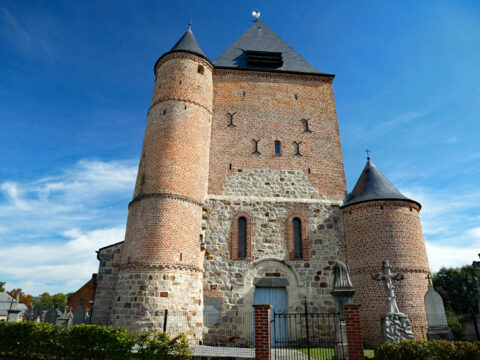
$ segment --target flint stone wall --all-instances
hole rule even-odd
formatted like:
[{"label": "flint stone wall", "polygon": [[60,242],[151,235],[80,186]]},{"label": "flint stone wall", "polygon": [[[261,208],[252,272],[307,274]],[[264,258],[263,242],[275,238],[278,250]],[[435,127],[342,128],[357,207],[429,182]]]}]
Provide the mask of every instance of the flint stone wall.
[{"label": "flint stone wall", "polygon": [[118,272],[121,260],[121,254],[123,247],[123,242],[122,242],[100,249],[98,253],[99,266],[95,293],[95,297],[92,314],[93,318],[92,323],[100,325],[110,325],[109,320],[112,307],[114,292],[118,276]]},{"label": "flint stone wall", "polygon": [[[205,341],[220,342],[249,336],[237,324],[244,323],[252,309],[256,281],[266,278],[285,279],[289,311],[301,311],[305,295],[309,301],[309,306],[320,311],[335,311],[334,299],[330,294],[333,283],[333,262],[342,257],[343,249],[341,240],[343,236],[342,215],[337,202],[327,200],[310,184],[304,170],[295,170],[242,169],[242,171],[231,172],[226,181],[225,190],[222,195],[208,195],[204,217],[205,236],[204,287],[204,297],[210,299],[221,299],[221,315],[233,316],[233,321],[224,323],[219,327],[209,329]],[[233,223],[236,213],[244,213],[249,215],[251,220],[251,260],[231,260],[231,247]],[[309,260],[290,260],[287,243],[287,224],[295,216],[299,216],[305,224],[306,233],[302,235],[309,244],[309,253],[303,256]]]}]

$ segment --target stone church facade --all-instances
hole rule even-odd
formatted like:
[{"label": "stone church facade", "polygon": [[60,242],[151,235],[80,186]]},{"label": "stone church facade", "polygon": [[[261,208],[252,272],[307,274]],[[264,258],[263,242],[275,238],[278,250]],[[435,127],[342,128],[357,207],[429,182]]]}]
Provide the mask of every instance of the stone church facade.
[{"label": "stone church facade", "polygon": [[145,136],[133,198],[130,202],[125,241],[98,250],[97,258],[100,262],[93,313],[94,323],[125,327],[133,331],[162,328],[164,311],[185,314],[189,336],[200,339],[217,334],[218,328],[205,323],[204,312],[207,308],[231,319],[229,326],[235,328],[235,317],[252,310],[252,305],[274,293],[277,310],[300,311],[305,298],[310,306],[322,312],[335,312],[336,304],[332,296],[333,266],[338,259],[348,264],[353,284],[357,291],[355,301],[361,304],[365,327],[379,333],[378,326],[368,320],[386,313],[385,293],[380,284],[371,280],[371,274],[380,270],[382,260],[389,260],[392,268],[405,274],[405,279],[396,289],[400,310],[410,315],[417,338],[423,338],[426,319],[423,298],[428,289],[427,276],[429,269],[419,217],[420,204],[403,196],[376,168],[369,159],[352,193],[347,194],[340,140],[332,83],[335,75],[320,72],[299,55],[261,21],[257,21],[214,62],[210,61],[189,29],[171,50],[160,57],[154,67],[155,79],[152,104],[148,112]]}]

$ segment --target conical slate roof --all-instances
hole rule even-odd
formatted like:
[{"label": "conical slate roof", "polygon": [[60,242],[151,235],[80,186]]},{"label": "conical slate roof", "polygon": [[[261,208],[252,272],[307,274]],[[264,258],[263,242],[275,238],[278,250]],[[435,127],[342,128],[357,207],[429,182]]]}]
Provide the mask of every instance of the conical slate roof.
[{"label": "conical slate roof", "polygon": [[415,203],[419,206],[421,206],[419,203],[406,197],[397,190],[384,175],[380,173],[380,172],[369,158],[352,192],[348,195],[343,207],[355,204],[377,200],[398,200],[409,201]]},{"label": "conical slate roof", "polygon": [[260,66],[252,66],[247,64],[247,58],[246,51],[251,51],[277,53],[281,53],[281,58],[283,62],[282,66],[274,69],[275,71],[298,72],[319,74],[333,76],[333,75],[322,73],[315,68],[286,43],[259,19],[221,55],[217,59],[214,63],[216,67],[255,69],[264,69]]},{"label": "conical slate roof", "polygon": [[173,47],[170,52],[184,51],[197,54],[202,56],[206,58],[205,54],[201,48],[196,38],[191,29],[191,27],[189,24],[189,28],[176,44]]}]

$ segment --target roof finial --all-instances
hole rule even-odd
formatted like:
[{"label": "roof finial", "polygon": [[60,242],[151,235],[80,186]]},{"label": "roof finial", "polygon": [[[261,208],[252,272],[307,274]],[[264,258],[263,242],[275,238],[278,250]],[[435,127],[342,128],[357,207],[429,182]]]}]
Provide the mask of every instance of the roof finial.
[{"label": "roof finial", "polygon": [[428,281],[429,285],[433,285],[432,282],[432,278],[430,274],[427,274],[426,279],[428,279]]},{"label": "roof finial", "polygon": [[256,21],[258,21],[260,17],[260,13],[261,15],[260,11],[256,10],[255,9],[252,13],[252,17],[253,15],[256,19]]},{"label": "roof finial", "polygon": [[189,20],[188,31],[191,31],[192,20],[191,19]]},{"label": "roof finial", "polygon": [[370,151],[371,150],[366,149],[365,151],[367,154],[367,160],[370,160],[370,155],[369,157]]}]

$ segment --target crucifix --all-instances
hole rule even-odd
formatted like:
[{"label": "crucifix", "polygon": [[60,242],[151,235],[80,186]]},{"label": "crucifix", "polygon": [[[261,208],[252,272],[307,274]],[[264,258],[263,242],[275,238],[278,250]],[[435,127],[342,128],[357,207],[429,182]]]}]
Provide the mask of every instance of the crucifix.
[{"label": "crucifix", "polygon": [[387,292],[388,309],[388,313],[400,313],[396,301],[396,297],[394,293],[394,286],[392,280],[403,280],[404,276],[400,273],[393,273],[389,264],[388,260],[384,260],[382,264],[382,273],[373,274],[372,277],[373,280],[385,281],[385,285]]},{"label": "crucifix", "polygon": [[367,154],[367,160],[370,160],[370,155],[369,157],[370,151],[371,150],[366,149],[365,151]]}]

